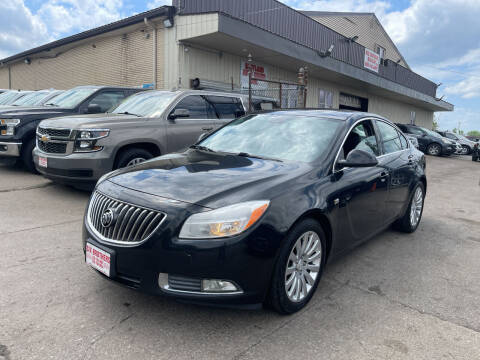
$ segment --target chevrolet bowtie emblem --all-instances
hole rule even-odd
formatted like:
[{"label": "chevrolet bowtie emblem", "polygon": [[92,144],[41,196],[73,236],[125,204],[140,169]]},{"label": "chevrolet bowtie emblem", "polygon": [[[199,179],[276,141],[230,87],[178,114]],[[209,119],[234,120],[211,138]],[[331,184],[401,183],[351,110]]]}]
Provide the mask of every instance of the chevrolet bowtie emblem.
[{"label": "chevrolet bowtie emblem", "polygon": [[46,142],[50,141],[50,137],[46,135],[42,135],[41,140],[41,141]]}]

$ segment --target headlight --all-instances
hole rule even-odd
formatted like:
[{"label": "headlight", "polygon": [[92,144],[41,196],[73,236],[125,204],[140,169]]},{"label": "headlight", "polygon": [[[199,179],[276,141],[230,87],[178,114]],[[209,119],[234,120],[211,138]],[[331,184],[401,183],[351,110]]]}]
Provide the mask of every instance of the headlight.
[{"label": "headlight", "polygon": [[261,201],[250,201],[228,206],[221,208],[191,215],[186,221],[181,229],[179,237],[185,239],[204,239],[221,238],[236,235],[242,233],[256,223],[265,212],[269,205],[269,200],[263,200]]},{"label": "headlight", "polygon": [[99,151],[104,148],[101,146],[97,146],[96,144],[98,140],[104,138],[108,136],[110,131],[109,129],[86,129],[82,130],[78,130],[75,143],[75,152],[88,152]]},{"label": "headlight", "polygon": [[443,143],[448,144],[452,144],[452,142],[446,139],[442,139]]},{"label": "headlight", "polygon": [[15,131],[15,127],[19,124],[20,124],[20,119],[1,119],[0,122],[0,134],[4,136],[10,136],[14,135]]}]

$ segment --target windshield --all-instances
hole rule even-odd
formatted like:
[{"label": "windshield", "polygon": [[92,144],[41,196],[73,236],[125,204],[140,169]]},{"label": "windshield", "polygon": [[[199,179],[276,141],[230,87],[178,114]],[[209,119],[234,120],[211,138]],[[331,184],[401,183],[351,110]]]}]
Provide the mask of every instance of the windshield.
[{"label": "windshield", "polygon": [[245,153],[249,155],[284,160],[311,162],[318,158],[328,150],[341,121],[333,119],[312,116],[294,115],[286,113],[269,113],[244,117],[233,121],[210,136],[201,141],[199,145],[215,151],[233,153]]},{"label": "windshield", "polygon": [[65,108],[74,108],[99,89],[95,88],[75,88],[70,90],[69,90],[58,96],[45,104],[47,105],[51,105],[60,107]]},{"label": "windshield", "polygon": [[19,92],[17,91],[9,91],[11,92],[7,92],[0,95],[0,105],[7,105],[11,104],[19,95]]},{"label": "windshield", "polygon": [[16,100],[12,103],[12,105],[19,106],[26,106],[35,105],[50,93],[48,92],[41,92],[37,91],[26,95]]},{"label": "windshield", "polygon": [[425,128],[421,128],[430,135],[438,138],[443,138],[443,136],[431,130]]},{"label": "windshield", "polygon": [[154,92],[148,91],[146,92],[142,92],[127,98],[111,111],[112,113],[121,114],[127,113],[144,117],[152,117],[159,116],[171,102],[176,95],[175,93],[169,92]]}]

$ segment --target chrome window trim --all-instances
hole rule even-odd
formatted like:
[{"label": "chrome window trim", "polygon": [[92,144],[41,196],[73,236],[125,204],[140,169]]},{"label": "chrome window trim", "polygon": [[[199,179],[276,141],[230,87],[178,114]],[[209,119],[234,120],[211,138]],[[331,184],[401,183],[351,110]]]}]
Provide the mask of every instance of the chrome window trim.
[{"label": "chrome window trim", "polygon": [[[105,244],[116,245],[124,247],[133,247],[138,246],[144,243],[152,237],[157,231],[164,222],[167,217],[166,213],[161,211],[141,206],[124,201],[116,199],[97,190],[95,190],[91,196],[90,201],[88,205],[87,218],[87,222],[89,230],[96,236],[98,241]],[[91,216],[90,218],[91,210],[91,200],[95,193],[98,193],[112,200],[122,204],[129,205],[141,209],[156,212],[164,215],[163,219],[159,223],[152,231],[151,234],[141,241],[134,242],[130,242],[114,240],[106,238],[97,231],[91,222]]]},{"label": "chrome window trim", "polygon": [[[374,120],[381,121],[389,125],[394,127],[399,133],[403,135],[400,129],[396,125],[385,120],[380,118],[372,117],[366,117],[358,120],[353,123],[350,127],[347,133],[344,137],[340,147],[339,148],[335,157],[332,168],[332,174],[351,168],[349,167],[345,167],[339,170],[334,170],[337,163],[339,155],[347,138],[355,126],[359,123],[363,121],[370,120]],[[407,144],[408,148],[397,151],[390,153],[377,156],[376,157],[378,160],[386,156],[389,156],[393,154],[408,150],[410,149],[410,144],[407,139]],[[382,151],[383,153],[383,146]]]}]

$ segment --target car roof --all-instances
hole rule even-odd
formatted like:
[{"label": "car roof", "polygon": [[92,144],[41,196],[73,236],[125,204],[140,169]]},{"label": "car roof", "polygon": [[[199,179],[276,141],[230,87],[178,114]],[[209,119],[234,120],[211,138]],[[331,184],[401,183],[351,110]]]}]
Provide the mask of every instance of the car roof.
[{"label": "car roof", "polygon": [[333,118],[339,120],[348,121],[356,121],[360,119],[373,117],[374,118],[382,119],[390,122],[389,120],[377,114],[365,112],[360,112],[344,110],[324,109],[310,109],[286,109],[270,110],[258,111],[254,114],[265,113],[282,113],[297,116],[310,116],[319,117],[326,118],[324,117]]},{"label": "car roof", "polygon": [[96,85],[84,85],[80,86],[77,86],[73,88],[75,89],[79,89],[83,88],[88,89],[112,89],[131,90],[143,90],[140,88],[136,87],[116,86]]}]

